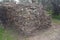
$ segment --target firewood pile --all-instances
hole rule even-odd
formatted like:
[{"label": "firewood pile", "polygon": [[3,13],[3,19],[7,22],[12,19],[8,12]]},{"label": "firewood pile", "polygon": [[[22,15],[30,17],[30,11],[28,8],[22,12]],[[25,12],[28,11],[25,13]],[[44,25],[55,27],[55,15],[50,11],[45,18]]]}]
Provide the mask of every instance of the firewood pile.
[{"label": "firewood pile", "polygon": [[14,29],[25,34],[32,34],[33,33],[37,30],[45,29],[51,27],[51,17],[47,15],[46,14],[48,13],[44,12],[46,10],[43,10],[43,6],[41,4],[39,5],[31,4],[27,5],[19,4],[1,4],[0,7],[0,19],[2,23],[4,26],[4,28],[9,28]]}]

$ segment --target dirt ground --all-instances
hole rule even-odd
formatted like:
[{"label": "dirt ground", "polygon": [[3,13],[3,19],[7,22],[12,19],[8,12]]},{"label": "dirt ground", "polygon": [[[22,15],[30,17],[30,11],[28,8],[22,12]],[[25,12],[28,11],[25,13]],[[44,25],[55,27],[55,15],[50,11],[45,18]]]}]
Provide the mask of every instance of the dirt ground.
[{"label": "dirt ground", "polygon": [[35,36],[27,37],[21,38],[23,37],[18,37],[18,40],[60,40],[60,25],[57,25],[53,24],[55,25],[50,28],[46,30],[41,31],[40,33]]}]

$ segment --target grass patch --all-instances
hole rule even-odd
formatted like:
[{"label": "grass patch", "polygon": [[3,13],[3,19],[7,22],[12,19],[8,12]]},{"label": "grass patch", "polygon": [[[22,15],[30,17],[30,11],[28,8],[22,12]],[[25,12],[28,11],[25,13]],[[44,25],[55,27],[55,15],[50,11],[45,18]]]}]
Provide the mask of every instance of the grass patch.
[{"label": "grass patch", "polygon": [[52,21],[57,24],[60,24],[60,15],[57,16],[56,14],[56,16],[52,16]]},{"label": "grass patch", "polygon": [[3,40],[3,36],[4,30],[1,26],[0,28],[0,40]]},{"label": "grass patch", "polygon": [[11,31],[4,30],[4,27],[3,29],[1,25],[0,28],[0,40],[17,40],[16,36],[12,35],[11,32]]},{"label": "grass patch", "polygon": [[54,19],[53,17],[52,22],[56,24],[60,24],[60,20],[56,19]]},{"label": "grass patch", "polygon": [[54,19],[59,20],[60,20],[60,15],[57,16],[57,15],[51,17]]}]

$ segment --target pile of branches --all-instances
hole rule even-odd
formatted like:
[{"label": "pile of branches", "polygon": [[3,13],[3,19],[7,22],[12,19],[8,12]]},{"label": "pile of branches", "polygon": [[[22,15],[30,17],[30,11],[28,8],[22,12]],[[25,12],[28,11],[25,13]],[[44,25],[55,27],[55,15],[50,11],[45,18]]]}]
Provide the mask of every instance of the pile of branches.
[{"label": "pile of branches", "polygon": [[43,10],[43,5],[39,4],[41,5],[31,4],[27,5],[19,4],[1,4],[0,7],[0,19],[5,28],[9,28],[14,29],[25,34],[28,34],[29,35],[33,33],[37,30],[41,31],[39,30],[44,29],[51,27],[51,17],[47,15],[46,16],[46,12],[47,11]]}]

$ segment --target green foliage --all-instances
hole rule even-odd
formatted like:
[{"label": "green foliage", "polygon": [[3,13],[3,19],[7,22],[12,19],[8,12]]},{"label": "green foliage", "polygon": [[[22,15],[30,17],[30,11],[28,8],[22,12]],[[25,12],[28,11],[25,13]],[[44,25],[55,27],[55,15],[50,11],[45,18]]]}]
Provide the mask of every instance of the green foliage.
[{"label": "green foliage", "polygon": [[49,15],[52,15],[53,11],[51,10],[49,10],[47,11]]}]

